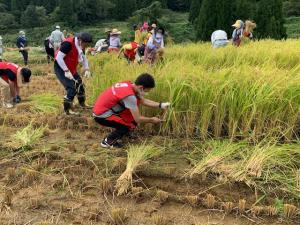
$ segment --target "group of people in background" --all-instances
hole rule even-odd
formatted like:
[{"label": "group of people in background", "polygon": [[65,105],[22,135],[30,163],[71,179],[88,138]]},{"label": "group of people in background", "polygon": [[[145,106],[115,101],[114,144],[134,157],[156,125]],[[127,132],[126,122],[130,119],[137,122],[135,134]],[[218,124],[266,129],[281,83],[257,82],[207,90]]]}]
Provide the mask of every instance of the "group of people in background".
[{"label": "group of people in background", "polygon": [[[232,44],[237,47],[239,47],[243,41],[253,39],[253,31],[256,27],[256,23],[248,19],[245,23],[241,20],[237,20],[232,26],[234,27],[234,30],[232,34]],[[229,42],[228,37],[226,32],[222,30],[217,30],[212,33],[211,37],[211,41],[213,48],[218,48],[227,46]]]},{"label": "group of people in background", "polygon": [[119,57],[123,56],[129,63],[137,62],[138,63],[144,62],[150,64],[154,64],[163,57],[164,51],[164,40],[165,30],[154,23],[150,26],[149,26],[148,22],[144,22],[143,25],[134,25],[133,28],[134,36],[131,42],[122,45],[121,40],[121,36],[122,32],[115,28],[113,29],[106,29],[105,32],[108,38],[98,40],[94,48],[90,50],[92,55],[103,52],[113,53],[117,53]]}]

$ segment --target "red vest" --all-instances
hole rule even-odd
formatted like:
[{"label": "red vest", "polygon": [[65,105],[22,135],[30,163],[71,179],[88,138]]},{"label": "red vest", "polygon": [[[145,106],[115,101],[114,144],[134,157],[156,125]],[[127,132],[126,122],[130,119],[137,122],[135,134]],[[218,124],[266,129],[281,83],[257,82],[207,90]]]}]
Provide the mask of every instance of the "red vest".
[{"label": "red vest", "polygon": [[[96,102],[94,107],[93,112],[96,115],[100,115],[106,112],[106,111],[111,110],[113,106],[117,105],[121,100],[127,97],[132,95],[136,95],[133,89],[133,85],[130,81],[126,81],[124,82],[118,83],[109,88],[102,93],[98,98]],[[119,115],[113,115],[105,119],[107,120],[116,122],[127,126],[133,129],[136,125],[133,117],[129,109],[125,109],[119,113],[117,114]]]},{"label": "red vest", "polygon": [[[13,63],[5,62],[0,62],[0,70],[5,70],[9,69],[10,70],[14,73],[15,77],[14,83],[15,82],[17,82],[17,73],[19,66]],[[9,80],[7,75],[5,74],[0,76],[2,77],[1,78],[5,80],[8,84],[9,82]]]},{"label": "red vest", "polygon": [[74,37],[69,37],[63,42],[67,42],[70,43],[72,47],[71,46],[71,51],[67,54],[66,55],[64,59],[66,65],[72,74],[75,75],[77,72],[77,67],[79,63],[78,58],[78,52],[75,44],[75,40]]},{"label": "red vest", "polygon": [[136,42],[132,42],[130,43],[132,47],[132,49],[130,50],[125,50],[124,52],[125,58],[126,56],[129,60],[133,60],[135,59],[136,51],[134,51],[138,48],[138,44]]}]

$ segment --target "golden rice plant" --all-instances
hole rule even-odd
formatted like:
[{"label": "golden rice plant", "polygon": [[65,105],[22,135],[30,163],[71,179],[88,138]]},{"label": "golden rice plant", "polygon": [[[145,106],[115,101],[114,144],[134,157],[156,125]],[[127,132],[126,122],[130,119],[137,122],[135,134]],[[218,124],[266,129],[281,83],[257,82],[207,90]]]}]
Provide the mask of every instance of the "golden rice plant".
[{"label": "golden rice plant", "polygon": [[122,195],[127,193],[129,189],[132,184],[133,177],[132,177],[137,168],[145,163],[152,158],[159,155],[162,151],[163,150],[159,148],[151,145],[146,145],[144,142],[144,144],[137,146],[131,146],[127,152],[127,164],[126,169],[123,173],[118,179],[116,185],[116,189],[118,193],[118,195]]},{"label": "golden rice plant", "polygon": [[[231,47],[216,50],[207,44],[176,45],[168,48],[164,63],[151,67],[144,65],[134,65],[128,66],[126,62],[119,61],[114,57],[107,55],[91,58],[91,67],[95,75],[89,84],[93,102],[100,92],[109,87],[114,83],[124,80],[134,80],[139,73],[147,72],[154,75],[157,83],[156,87],[149,96],[158,101],[172,101],[172,107],[165,116],[166,121],[159,130],[163,134],[181,136],[194,136],[202,138],[200,139],[228,137],[233,140],[240,139],[250,139],[256,142],[267,136],[290,140],[294,139],[298,136],[300,128],[298,124],[300,100],[299,96],[300,88],[298,84],[300,80],[299,51],[298,42],[292,41],[283,42],[267,40],[248,44],[239,49]],[[157,115],[157,110],[146,110],[147,115]]]},{"label": "golden rice plant", "polygon": [[228,161],[233,159],[239,151],[242,151],[242,147],[246,146],[241,143],[232,143],[228,141],[211,141],[206,144],[204,151],[198,160],[192,159],[191,159],[194,165],[194,166],[188,173],[189,176],[192,177],[197,174],[201,174],[208,171],[223,162],[227,160]]}]

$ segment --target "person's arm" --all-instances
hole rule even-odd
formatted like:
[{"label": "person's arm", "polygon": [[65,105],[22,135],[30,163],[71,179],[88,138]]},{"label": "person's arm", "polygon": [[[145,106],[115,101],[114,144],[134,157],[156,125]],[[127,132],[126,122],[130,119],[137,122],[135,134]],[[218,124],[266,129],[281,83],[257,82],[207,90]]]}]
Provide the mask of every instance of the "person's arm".
[{"label": "person's arm", "polygon": [[66,72],[70,70],[69,69],[65,63],[64,58],[66,55],[67,54],[62,53],[64,52],[59,51],[56,57],[56,61],[62,70]]},{"label": "person's arm", "polygon": [[170,103],[168,102],[162,103],[161,101],[160,103],[147,99],[141,99],[141,104],[145,106],[155,108],[159,108],[165,110],[169,108],[170,107]]},{"label": "person's arm", "polygon": [[134,96],[129,96],[124,99],[123,98],[123,103],[125,106],[125,108],[129,109],[136,123],[158,123],[162,122],[159,118],[155,117],[146,117],[141,115],[139,110],[137,102],[137,98]]},{"label": "person's arm", "polygon": [[65,63],[64,58],[66,55],[67,54],[70,52],[72,47],[70,43],[66,42],[63,42],[59,51],[56,57],[56,61],[63,71],[64,70],[65,72],[69,71],[69,69]]},{"label": "person's arm", "polygon": [[133,109],[130,109],[130,111],[136,123],[150,123],[157,124],[162,122],[162,120],[156,117],[147,117],[140,115],[139,109],[137,108]]},{"label": "person's arm", "polygon": [[165,47],[164,42],[164,37],[162,37],[161,44],[160,48],[164,48]]},{"label": "person's arm", "polygon": [[15,82],[14,82],[10,80],[9,81],[9,86],[11,94],[11,95],[14,99],[17,95],[16,86]]},{"label": "person's arm", "polygon": [[141,104],[148,107],[155,108],[159,108],[160,103],[147,99],[141,99]]}]

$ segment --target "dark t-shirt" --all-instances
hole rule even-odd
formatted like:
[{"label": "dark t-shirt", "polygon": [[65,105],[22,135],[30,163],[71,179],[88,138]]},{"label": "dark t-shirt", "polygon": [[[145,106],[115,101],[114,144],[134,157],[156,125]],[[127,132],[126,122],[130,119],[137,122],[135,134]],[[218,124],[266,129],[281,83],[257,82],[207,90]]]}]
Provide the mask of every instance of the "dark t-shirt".
[{"label": "dark t-shirt", "polygon": [[11,70],[7,69],[0,69],[0,77],[7,75],[7,76],[9,80],[14,82],[16,79],[16,74],[14,74]]}]

